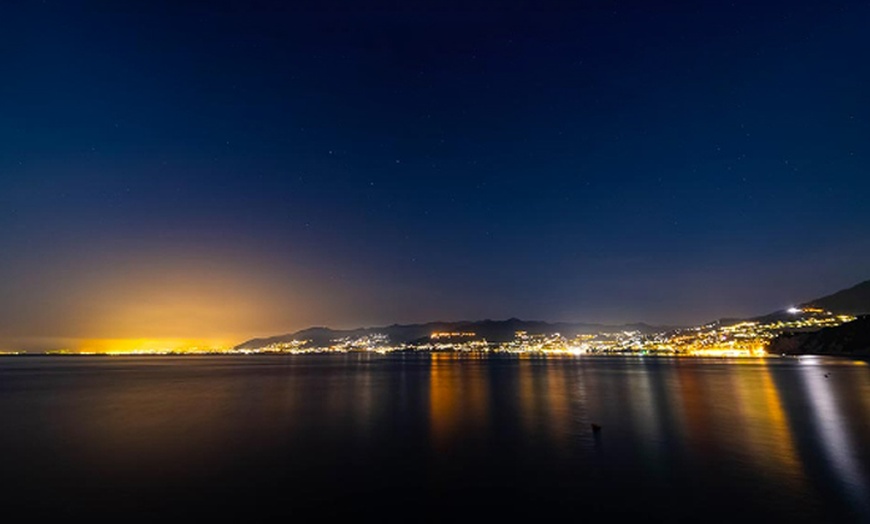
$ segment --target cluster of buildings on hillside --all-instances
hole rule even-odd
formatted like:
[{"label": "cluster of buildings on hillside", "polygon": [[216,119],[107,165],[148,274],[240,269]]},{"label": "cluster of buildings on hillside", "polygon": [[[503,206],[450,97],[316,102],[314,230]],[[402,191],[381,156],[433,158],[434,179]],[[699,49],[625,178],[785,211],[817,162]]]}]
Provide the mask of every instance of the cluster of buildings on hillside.
[{"label": "cluster of buildings on hillside", "polygon": [[846,315],[835,315],[823,310],[810,308],[800,309],[791,308],[788,317],[774,319],[725,323],[715,322],[702,326],[650,334],[634,331],[605,332],[567,337],[557,333],[532,333],[517,331],[513,339],[505,342],[491,342],[481,338],[472,332],[434,332],[426,339],[410,343],[392,344],[386,335],[378,334],[355,338],[336,339],[328,346],[313,346],[301,339],[244,351],[248,353],[313,353],[367,351],[382,353],[397,351],[441,351],[589,355],[738,356],[764,356],[768,342],[783,332],[809,331],[842,324],[856,318]]},{"label": "cluster of buildings on hillside", "polygon": [[637,330],[615,330],[565,336],[559,333],[534,333],[517,330],[511,340],[490,341],[472,331],[437,331],[411,342],[395,343],[384,333],[370,333],[360,336],[347,336],[320,343],[304,339],[286,341],[255,348],[198,349],[192,348],[186,350],[160,349],[87,353],[64,350],[49,352],[55,354],[165,355],[180,354],[286,354],[388,352],[461,352],[554,355],[650,355],[675,356],[764,356],[772,340],[781,334],[807,332],[840,325],[856,319],[852,316],[835,314],[818,308],[790,308],[783,313],[748,321],[714,322],[701,326],[648,334]]}]

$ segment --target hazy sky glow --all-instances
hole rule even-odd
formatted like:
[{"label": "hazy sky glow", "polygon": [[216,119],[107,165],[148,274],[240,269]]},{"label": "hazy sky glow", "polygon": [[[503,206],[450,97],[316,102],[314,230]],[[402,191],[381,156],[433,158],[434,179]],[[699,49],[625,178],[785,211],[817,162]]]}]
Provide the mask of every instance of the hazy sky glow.
[{"label": "hazy sky glow", "polygon": [[167,339],[226,343],[323,324],[336,327],[515,316],[532,319],[612,322],[693,323],[729,316],[760,314],[849,286],[870,277],[870,47],[868,2],[697,3],[587,2],[571,11],[507,2],[407,9],[378,3],[236,3],[80,3],[47,1],[4,5],[0,25],[0,349],[81,347],[101,339]]}]

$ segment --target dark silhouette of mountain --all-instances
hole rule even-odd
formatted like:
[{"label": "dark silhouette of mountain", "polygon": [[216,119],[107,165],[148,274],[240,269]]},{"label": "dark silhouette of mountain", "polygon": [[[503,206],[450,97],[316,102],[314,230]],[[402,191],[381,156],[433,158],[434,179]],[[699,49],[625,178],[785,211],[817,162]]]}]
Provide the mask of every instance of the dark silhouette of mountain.
[{"label": "dark silhouette of mountain", "polygon": [[513,340],[517,331],[525,331],[531,334],[546,334],[559,333],[567,337],[572,337],[579,334],[626,330],[648,333],[659,332],[675,329],[671,326],[656,327],[641,323],[618,325],[609,325],[586,323],[550,323],[542,321],[528,321],[514,318],[503,320],[462,321],[450,322],[433,322],[422,324],[401,325],[397,324],[381,327],[371,327],[346,330],[335,330],[325,327],[312,327],[293,333],[270,337],[252,339],[238,345],[235,349],[250,349],[263,347],[273,344],[287,343],[293,340],[309,340],[309,346],[329,346],[334,341],[345,337],[356,338],[376,334],[386,335],[393,344],[416,342],[428,339],[433,332],[472,332],[476,335],[465,340],[486,340],[490,342],[503,342]]},{"label": "dark silhouette of mountain", "polygon": [[860,356],[870,356],[870,315],[866,315],[841,325],[807,333],[784,333],[772,340],[768,347],[768,352],[772,354],[786,354],[790,355],[807,354]]},{"label": "dark silhouette of mountain", "polygon": [[[326,327],[313,327],[292,333],[264,338],[255,338],[239,344],[235,349],[251,349],[298,340],[309,340],[309,346],[330,346],[337,338],[357,338],[375,334],[387,335],[391,344],[422,342],[434,332],[475,332],[471,340],[485,340],[498,343],[512,340],[517,331],[525,331],[531,334],[546,334],[559,333],[570,338],[579,334],[626,330],[648,333],[658,333],[680,329],[675,326],[653,326],[643,323],[608,325],[589,323],[551,323],[510,318],[505,320],[460,321],[402,325],[396,324],[380,327],[370,327],[345,330],[336,330]],[[800,307],[817,307],[836,314],[848,314],[853,315],[870,314],[870,281],[865,281],[853,287],[804,303]],[[724,318],[715,322],[723,326],[749,320],[767,323],[783,320],[794,320],[795,314],[784,309],[767,315],[746,319]]]},{"label": "dark silhouette of mountain", "polygon": [[[800,304],[798,308],[819,308],[835,314],[858,315],[870,314],[870,279],[847,289],[842,290],[835,293]],[[785,321],[794,320],[795,314],[785,310],[780,310],[765,315],[748,319],[762,323],[770,323],[778,321]],[[718,322],[725,324],[733,324],[744,320],[735,319],[723,319]]]},{"label": "dark silhouette of mountain", "polygon": [[802,307],[816,307],[840,314],[859,315],[870,314],[870,280],[868,280],[849,288],[824,297],[813,300],[802,305]]}]

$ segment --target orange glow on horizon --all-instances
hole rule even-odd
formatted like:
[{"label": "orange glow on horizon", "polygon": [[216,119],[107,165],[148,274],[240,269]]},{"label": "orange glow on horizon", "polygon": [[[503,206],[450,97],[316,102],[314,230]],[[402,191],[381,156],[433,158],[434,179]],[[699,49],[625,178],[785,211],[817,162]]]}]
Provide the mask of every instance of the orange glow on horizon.
[{"label": "orange glow on horizon", "polygon": [[231,348],[238,342],[234,340],[218,339],[163,338],[110,338],[96,339],[83,339],[72,349],[60,350],[63,352],[89,354],[89,353],[104,354],[168,353],[179,352],[190,353],[216,351],[223,351]]},{"label": "orange glow on horizon", "polygon": [[189,243],[175,245],[155,244],[146,239],[138,243],[116,245],[109,253],[97,254],[84,250],[65,262],[64,272],[46,272],[42,287],[32,286],[27,278],[16,279],[10,291],[16,298],[17,306],[5,314],[0,329],[0,349],[7,351],[41,352],[62,350],[68,353],[149,350],[172,351],[194,348],[232,347],[249,339],[294,331],[322,323],[324,318],[334,319],[331,323],[356,325],[358,298],[368,291],[347,282],[322,284],[322,276],[330,272],[329,264],[314,264],[300,257],[254,257],[245,249]]}]

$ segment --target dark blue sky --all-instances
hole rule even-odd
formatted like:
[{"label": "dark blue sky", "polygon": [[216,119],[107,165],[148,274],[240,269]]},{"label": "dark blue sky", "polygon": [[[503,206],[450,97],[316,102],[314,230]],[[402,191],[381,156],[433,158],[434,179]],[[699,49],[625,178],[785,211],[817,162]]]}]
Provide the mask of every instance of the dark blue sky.
[{"label": "dark blue sky", "polygon": [[314,324],[342,327],[398,322],[509,317],[577,321],[687,323],[766,312],[870,279],[870,4],[866,2],[580,2],[572,7],[542,7],[541,2],[434,3],[429,7],[350,2],[209,4],[46,1],[4,3],[0,26],[0,346],[54,347],[66,339],[148,337],[231,339],[288,331]]}]

